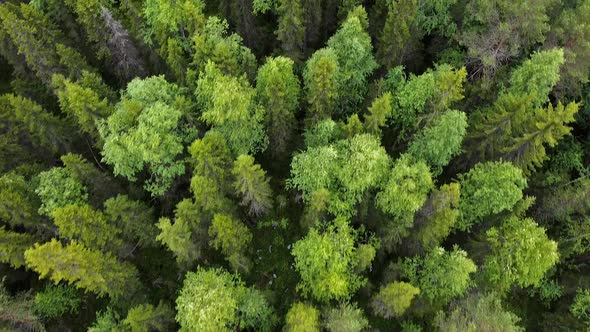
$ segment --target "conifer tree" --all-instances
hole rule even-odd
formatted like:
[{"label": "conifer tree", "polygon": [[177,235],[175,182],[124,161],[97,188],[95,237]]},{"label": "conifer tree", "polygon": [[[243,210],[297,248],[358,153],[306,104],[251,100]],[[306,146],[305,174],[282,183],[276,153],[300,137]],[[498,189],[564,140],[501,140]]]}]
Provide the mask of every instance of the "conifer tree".
[{"label": "conifer tree", "polygon": [[303,75],[307,100],[309,104],[308,115],[314,122],[331,117],[335,109],[336,103],[339,97],[340,83],[340,69],[335,52],[330,48],[325,48],[315,52],[307,62]]},{"label": "conifer tree", "polygon": [[7,264],[14,268],[19,268],[25,265],[25,261],[24,254],[26,250],[33,246],[34,243],[37,242],[35,237],[26,233],[19,233],[5,229],[5,227],[0,227],[0,262]]},{"label": "conifer tree", "polygon": [[251,215],[259,216],[268,212],[272,206],[272,191],[269,184],[270,179],[266,177],[265,171],[259,165],[254,163],[254,158],[248,155],[241,155],[235,160],[232,172],[235,178],[234,185],[236,195],[242,198],[240,204],[248,207]]},{"label": "conifer tree", "polygon": [[276,30],[277,39],[281,41],[284,54],[296,62],[300,62],[302,60],[305,40],[305,23],[304,12],[301,0],[279,0],[279,4],[277,10],[279,17],[279,22],[277,32]]}]

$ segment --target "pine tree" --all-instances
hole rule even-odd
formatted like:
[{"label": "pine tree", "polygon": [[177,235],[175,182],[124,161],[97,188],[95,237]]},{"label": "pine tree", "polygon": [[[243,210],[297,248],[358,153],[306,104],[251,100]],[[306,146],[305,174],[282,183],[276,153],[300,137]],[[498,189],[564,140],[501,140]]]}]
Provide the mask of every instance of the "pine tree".
[{"label": "pine tree", "polygon": [[259,104],[266,110],[265,117],[265,122],[269,138],[269,146],[272,153],[276,156],[284,154],[291,139],[292,134],[296,121],[295,116],[299,103],[298,99],[300,92],[300,88],[298,79],[294,72],[293,65],[293,61],[284,57],[278,57],[274,58],[268,58],[265,64],[259,68],[256,83],[256,98]]},{"label": "pine tree", "polygon": [[259,165],[254,163],[254,158],[248,155],[240,155],[234,163],[234,167],[231,172],[235,178],[234,185],[236,195],[241,198],[241,205],[248,206],[250,215],[259,216],[265,214],[272,208],[272,191],[269,184],[270,179],[266,177],[265,171]]},{"label": "pine tree", "polygon": [[404,64],[415,50],[420,40],[419,31],[417,27],[417,19],[419,8],[419,4],[418,0],[403,0],[399,1],[391,0],[387,0],[387,6],[388,10],[384,27],[379,38],[378,56],[381,63],[387,68],[391,68],[397,65]]},{"label": "pine tree", "polygon": [[309,104],[308,113],[308,117],[314,122],[332,117],[339,95],[340,86],[339,82],[340,78],[340,69],[335,52],[330,48],[325,48],[315,52],[307,62],[303,75],[307,100]]},{"label": "pine tree", "polygon": [[89,249],[74,241],[65,247],[55,239],[43,244],[37,244],[25,252],[25,259],[28,267],[39,273],[40,278],[48,278],[57,283],[63,280],[73,284],[77,287],[96,293],[100,296],[107,295],[113,298],[128,296],[138,289],[139,283],[137,276],[137,270],[130,263],[119,263],[114,256]]},{"label": "pine tree", "polygon": [[247,272],[250,268],[251,263],[245,253],[252,240],[252,234],[247,227],[233,216],[225,214],[215,214],[208,232],[211,239],[209,243],[213,248],[220,250],[229,262],[233,269]]}]

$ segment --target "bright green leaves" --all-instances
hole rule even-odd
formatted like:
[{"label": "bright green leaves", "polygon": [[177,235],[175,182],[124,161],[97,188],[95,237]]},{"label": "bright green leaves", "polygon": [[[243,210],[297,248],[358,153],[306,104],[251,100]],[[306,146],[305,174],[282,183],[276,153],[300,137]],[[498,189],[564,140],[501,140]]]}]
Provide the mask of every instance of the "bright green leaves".
[{"label": "bright green leaves", "polygon": [[203,75],[199,78],[195,92],[198,101],[203,110],[201,118],[215,130],[222,134],[234,155],[254,153],[265,150],[267,143],[267,138],[264,132],[263,122],[265,113],[264,109],[254,103],[253,99],[255,92],[244,77],[239,78],[223,74],[212,62],[208,62]]},{"label": "bright green leaves", "polygon": [[38,213],[45,215],[51,215],[56,208],[63,207],[69,204],[84,204],[88,201],[88,196],[86,187],[70,174],[66,168],[53,168],[48,171],[42,172],[38,175],[39,184],[35,192],[39,197],[42,203]]},{"label": "bright green leaves", "polygon": [[534,101],[534,106],[539,107],[549,101],[548,96],[552,88],[556,85],[560,78],[560,67],[565,62],[563,49],[554,49],[535,53],[512,72],[509,80],[510,86],[507,92],[517,95],[530,95]]},{"label": "bright green leaves", "polygon": [[383,189],[376,195],[376,206],[383,212],[394,218],[392,225],[387,225],[387,237],[391,237],[393,242],[399,242],[400,239],[408,235],[407,229],[411,228],[413,221],[414,213],[419,210],[427,199],[429,193],[434,187],[430,171],[424,162],[420,161],[413,161],[411,157],[406,155],[398,159],[394,164],[387,182],[382,187]]},{"label": "bright green leaves", "polygon": [[379,292],[372,298],[371,305],[376,315],[383,316],[385,319],[402,316],[410,306],[414,297],[420,294],[420,289],[417,288],[406,282],[392,282],[381,288]]},{"label": "bright green leaves", "polygon": [[590,322],[590,291],[587,289],[578,289],[575,296],[572,304],[570,307],[570,312],[577,318],[587,323]]},{"label": "bright green leaves", "polygon": [[67,79],[62,75],[54,75],[52,78],[52,85],[59,101],[62,111],[78,123],[82,132],[89,134],[95,141],[100,137],[97,129],[98,121],[106,118],[113,113],[113,107],[109,103],[106,98],[101,98],[99,94],[90,88],[71,81]]},{"label": "bright green leaves", "polygon": [[220,250],[235,270],[243,270],[248,271],[250,263],[244,253],[248,248],[252,239],[252,235],[248,228],[242,223],[231,216],[226,214],[215,214],[209,228],[210,244],[216,249]]},{"label": "bright green leaves", "polygon": [[[360,105],[364,99],[367,89],[367,80],[369,75],[376,69],[377,65],[372,53],[373,49],[370,36],[366,31],[366,12],[363,10],[359,10],[360,16],[356,15],[350,15],[342,24],[340,28],[327,42],[328,47],[334,50],[337,58],[341,76],[340,89],[347,92],[339,98],[339,104],[340,112],[345,115],[353,113]],[[350,13],[357,13],[353,11]]]},{"label": "bright green leaves", "polygon": [[426,161],[428,165],[438,172],[449,163],[452,157],[458,155],[461,151],[461,144],[466,133],[467,123],[467,118],[465,113],[453,110],[444,113],[430,126],[421,131],[411,144],[408,150],[409,153],[418,159]]},{"label": "bright green leaves", "polygon": [[340,69],[336,53],[330,48],[326,48],[316,51],[306,63],[303,75],[306,97],[309,107],[307,116],[315,122],[325,119],[330,118],[335,108],[338,99],[340,95],[339,91]]},{"label": "bright green leaves", "polygon": [[[189,272],[186,276],[182,289],[176,301],[177,314],[176,319],[181,327],[180,331],[230,331],[237,328],[268,331],[270,327],[271,312],[266,301],[257,290],[246,288],[239,278],[220,269],[208,269],[198,268],[197,272]],[[258,301],[252,301],[254,297]]]},{"label": "bright green leaves", "polygon": [[235,178],[234,187],[236,195],[241,198],[241,205],[248,207],[251,215],[259,216],[268,212],[272,207],[272,191],[269,182],[270,179],[266,177],[265,171],[259,165],[254,163],[254,157],[247,155],[240,155],[235,161],[232,173]]},{"label": "bright green leaves", "polygon": [[278,57],[274,58],[268,58],[266,63],[259,68],[256,80],[256,98],[258,103],[266,110],[265,117],[265,122],[269,139],[269,146],[274,155],[280,155],[285,153],[293,131],[296,121],[295,114],[299,104],[298,98],[300,93],[300,86],[299,81],[293,70],[293,60],[283,57]]},{"label": "bright green leaves", "polygon": [[103,161],[113,166],[115,175],[121,175],[132,181],[136,180],[138,173],[147,167],[152,177],[146,181],[144,188],[154,196],[159,196],[164,194],[177,176],[183,174],[185,170],[184,163],[177,158],[184,152],[183,142],[193,138],[193,134],[190,130],[186,131],[181,126],[184,117],[188,115],[188,103],[182,95],[182,90],[175,85],[167,82],[161,75],[142,80],[136,79],[130,82],[123,95],[123,99],[117,106],[114,114],[109,117],[100,128],[100,134],[105,143],[102,151]]},{"label": "bright green leaves", "polygon": [[392,105],[392,95],[389,91],[378,98],[375,99],[371,105],[368,110],[369,114],[364,117],[364,122],[366,130],[370,133],[376,135],[381,135],[381,128],[387,125],[387,120],[391,117],[393,112]]},{"label": "bright green leaves", "polygon": [[556,264],[558,260],[557,243],[548,239],[544,229],[540,227],[530,218],[520,219],[516,217],[509,217],[498,227],[494,227],[486,232],[487,240],[491,248],[491,253],[486,258],[483,268],[487,280],[501,290],[507,290],[513,283],[523,288],[533,285],[538,285],[546,272]]},{"label": "bright green leaves", "polygon": [[57,286],[50,285],[35,295],[34,302],[35,311],[41,316],[48,319],[55,319],[67,313],[73,314],[78,312],[81,300],[76,290],[72,287],[63,285]]},{"label": "bright green leaves", "polygon": [[316,308],[311,305],[299,302],[293,304],[287,313],[286,318],[285,332],[320,332],[320,312]]},{"label": "bright green leaves", "polygon": [[63,280],[73,284],[78,288],[82,288],[95,293],[100,296],[107,295],[115,298],[128,294],[137,288],[138,281],[136,269],[128,263],[120,263],[113,256],[89,249],[74,241],[64,247],[59,241],[52,239],[51,241],[41,245],[37,244],[25,252],[25,259],[28,267],[39,273],[40,278],[50,278],[53,282],[57,283]]},{"label": "bright green leaves", "polygon": [[461,230],[467,230],[474,224],[480,222],[485,217],[494,214],[509,210],[523,197],[522,191],[526,188],[527,182],[523,175],[521,170],[517,168],[510,163],[504,162],[490,162],[482,164],[478,164],[467,173],[460,176],[461,186],[461,199],[460,206],[461,216],[457,224],[457,228]]},{"label": "bright green leaves", "polygon": [[310,148],[304,152],[294,156],[291,165],[291,177],[288,185],[303,192],[303,198],[307,203],[314,192],[326,188],[332,195],[328,210],[335,215],[349,215],[354,214],[355,204],[361,199],[364,192],[380,185],[386,176],[390,162],[387,154],[376,137],[366,134],[355,136],[347,140],[343,140],[331,145]]},{"label": "bright green leaves", "polygon": [[228,34],[229,26],[226,20],[215,17],[209,17],[207,20],[203,30],[194,34],[192,41],[193,60],[190,67],[195,69],[189,69],[189,84],[196,74],[200,75],[208,70],[205,68],[210,61],[225,75],[229,75],[239,77],[245,74],[248,78],[253,78],[256,70],[256,58],[248,48],[242,45],[242,38],[236,33]]},{"label": "bright green leaves", "polygon": [[446,304],[455,297],[463,295],[471,285],[470,275],[477,270],[476,266],[472,260],[468,258],[466,252],[456,247],[451,251],[446,251],[439,247],[434,249],[423,258],[418,257],[405,260],[402,274],[409,279],[411,284],[418,286],[421,292],[420,296],[426,298],[432,303]]},{"label": "bright green leaves", "polygon": [[150,304],[142,304],[129,309],[127,316],[120,324],[132,332],[166,331],[171,329],[174,322],[173,316],[174,314],[173,310],[167,305],[161,302],[158,306],[155,307]]},{"label": "bright green leaves", "polygon": [[334,308],[329,308],[325,314],[325,320],[324,327],[330,332],[360,332],[366,330],[369,326],[369,321],[364,315],[363,310],[353,305],[346,303]]},{"label": "bright green leaves", "polygon": [[301,281],[298,285],[298,289],[305,295],[322,302],[327,302],[334,299],[341,300],[350,298],[365,281],[353,271],[358,261],[358,252],[355,246],[355,234],[346,220],[337,218],[332,224],[327,226],[325,231],[321,232],[314,228],[310,230],[307,236],[293,245],[292,254],[295,259],[295,268],[301,276]]}]

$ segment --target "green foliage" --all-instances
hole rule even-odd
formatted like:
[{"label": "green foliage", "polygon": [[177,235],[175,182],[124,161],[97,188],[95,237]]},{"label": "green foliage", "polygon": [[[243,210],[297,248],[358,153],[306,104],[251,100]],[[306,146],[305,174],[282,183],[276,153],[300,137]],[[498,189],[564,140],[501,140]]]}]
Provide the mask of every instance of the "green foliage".
[{"label": "green foliage", "polygon": [[367,91],[367,80],[369,75],[376,69],[377,65],[372,53],[373,49],[370,36],[366,31],[366,23],[364,27],[362,22],[366,22],[366,13],[363,8],[360,12],[364,18],[354,15],[350,15],[342,24],[340,28],[327,42],[328,47],[332,49],[337,57],[340,70],[340,89],[347,92],[339,97],[339,111],[345,115],[354,112],[360,105],[364,99]]},{"label": "green foliage", "polygon": [[99,94],[92,89],[71,81],[66,78],[62,75],[53,75],[51,84],[58,98],[61,110],[79,124],[81,131],[90,135],[96,140],[100,137],[97,128],[98,121],[106,118],[113,113],[113,106],[108,102],[106,98],[101,98]]},{"label": "green foliage", "polygon": [[518,95],[529,95],[533,98],[535,107],[541,106],[548,101],[548,96],[552,88],[558,83],[560,76],[560,66],[565,62],[563,49],[554,49],[535,53],[530,58],[526,60],[516,69],[512,72],[509,80],[510,86],[506,92]]},{"label": "green foliage", "polygon": [[81,301],[79,296],[75,289],[71,287],[63,285],[56,286],[50,285],[35,295],[34,300],[34,311],[41,316],[48,319],[55,319],[67,313],[72,314],[78,312]]},{"label": "green foliage", "polygon": [[295,259],[295,268],[301,276],[301,281],[298,285],[298,289],[306,296],[310,295],[318,301],[327,302],[333,299],[340,300],[350,298],[366,281],[353,271],[354,266],[358,252],[355,246],[355,236],[347,221],[343,219],[336,219],[333,223],[327,226],[325,231],[321,232],[314,228],[310,230],[307,236],[293,245],[292,254]]},{"label": "green foliage", "polygon": [[181,124],[184,117],[188,116],[188,103],[182,95],[183,90],[174,84],[168,82],[161,76],[156,76],[144,79],[135,79],[129,83],[122,97],[122,101],[117,104],[115,111],[100,127],[100,134],[105,143],[102,151],[103,161],[113,166],[115,175],[121,175],[131,181],[135,181],[138,173],[147,167],[152,177],[146,181],[144,188],[154,196],[161,196],[167,191],[176,177],[184,173],[185,169],[184,164],[178,157],[184,152],[183,142],[194,138],[192,133],[182,129]]},{"label": "green foliage", "polygon": [[365,330],[369,327],[369,323],[362,310],[354,305],[348,304],[342,304],[338,307],[329,309],[325,315],[325,321],[324,325],[327,330],[331,332],[359,332]]},{"label": "green foliage", "polygon": [[303,75],[306,98],[309,105],[308,112],[308,117],[315,122],[328,118],[330,118],[335,109],[338,100],[340,96],[339,92],[341,89],[340,82],[341,78],[340,67],[336,52],[330,48],[325,48],[317,51],[307,60]]},{"label": "green foliage", "polygon": [[514,314],[504,309],[500,299],[495,293],[488,294],[474,294],[470,295],[452,307],[449,313],[440,312],[436,318],[435,325],[440,331],[459,332],[492,332],[496,331],[517,332],[521,332],[525,330],[518,325],[520,318]]},{"label": "green foliage", "polygon": [[13,172],[3,174],[0,178],[0,220],[13,226],[22,225],[26,227],[36,227],[40,221],[38,213],[41,204],[37,196],[34,191],[34,186],[31,182],[26,180],[24,177]]},{"label": "green foliage", "polygon": [[121,322],[123,326],[126,326],[132,332],[166,331],[170,329],[174,321],[172,308],[165,304],[161,303],[155,307],[150,304],[144,304],[133,307],[129,310],[126,318]]},{"label": "green foliage", "polygon": [[430,192],[434,186],[428,166],[423,161],[414,161],[409,155],[404,155],[395,161],[388,180],[382,187],[382,190],[377,194],[375,205],[382,211],[393,217],[394,225],[387,225],[391,232],[397,232],[402,238],[407,234],[407,228],[412,227],[414,213],[419,210],[426,201]]},{"label": "green foliage", "polygon": [[120,328],[119,323],[118,325],[119,315],[110,308],[106,307],[108,308],[104,311],[98,312],[96,320],[93,325],[89,327],[88,332],[100,332],[115,331]]},{"label": "green foliage", "polygon": [[45,215],[51,215],[55,209],[71,204],[76,204],[83,205],[88,199],[87,188],[75,178],[71,176],[69,172],[64,168],[54,167],[48,171],[42,172],[38,175],[39,184],[35,192],[39,197],[41,201],[41,205],[39,209],[39,213]]},{"label": "green foliage", "polygon": [[590,291],[587,289],[578,289],[574,298],[573,302],[570,307],[570,312],[577,318],[587,323],[590,321]]},{"label": "green foliage", "polygon": [[302,191],[304,201],[309,202],[311,194],[321,189],[327,189],[332,195],[328,208],[331,213],[337,215],[354,215],[355,204],[362,199],[363,193],[379,186],[386,176],[390,163],[389,158],[377,138],[371,135],[365,134],[355,136],[349,139],[336,142],[335,144],[309,148],[304,152],[295,155],[291,164],[291,177],[287,185]]},{"label": "green foliage", "polygon": [[376,315],[383,316],[385,319],[402,316],[410,306],[414,297],[420,294],[420,289],[415,287],[408,283],[404,282],[396,282],[398,281],[389,283],[385,286],[381,287],[380,291],[372,298],[371,305]]},{"label": "green foliage", "polygon": [[36,241],[35,237],[26,233],[18,233],[13,231],[7,230],[2,226],[0,229],[0,262],[8,264],[15,269],[25,265],[24,252],[33,245]]},{"label": "green foliage", "polygon": [[330,119],[326,119],[316,123],[311,127],[307,128],[304,133],[304,143],[306,148],[312,148],[327,145],[335,141],[340,137],[339,132],[340,128],[337,123]]},{"label": "green foliage", "polygon": [[157,231],[154,225],[155,221],[153,208],[140,201],[131,200],[127,195],[119,195],[111,198],[104,202],[104,214],[112,229],[121,229],[121,235],[129,239],[137,240],[139,245],[143,247],[156,245],[156,237]]},{"label": "green foliage", "polygon": [[199,267],[196,272],[189,272],[186,276],[181,292],[176,301],[177,314],[176,319],[181,327],[180,331],[229,331],[238,326],[242,328],[262,328],[269,325],[267,320],[271,318],[266,315],[254,316],[261,312],[268,312],[268,304],[263,300],[258,301],[258,305],[253,306],[252,299],[252,291],[245,287],[238,277],[230,274],[220,269],[204,269]]},{"label": "green foliage", "polygon": [[282,42],[282,48],[285,54],[292,59],[298,62],[302,60],[305,38],[304,11],[300,0],[278,0],[277,12],[279,16],[278,27],[275,33],[277,35],[277,39]]},{"label": "green foliage", "polygon": [[210,245],[216,249],[220,250],[235,270],[248,270],[250,262],[244,254],[249,245],[252,240],[252,235],[248,228],[242,223],[231,216],[224,214],[215,214],[210,227],[209,226]]},{"label": "green foliage", "polygon": [[255,90],[250,86],[245,77],[235,77],[223,74],[212,62],[208,62],[203,73],[197,83],[197,88],[195,92],[199,105],[203,108],[202,119],[225,138],[234,155],[253,153],[266,150],[267,138],[264,132],[263,123],[265,110],[254,103]]},{"label": "green foliage", "polygon": [[287,313],[286,318],[286,324],[284,328],[285,332],[320,332],[320,322],[319,318],[320,314],[318,310],[311,305],[305,303],[295,302],[291,307]]},{"label": "green foliage", "polygon": [[204,28],[193,35],[192,40],[193,61],[188,73],[190,79],[197,74],[201,76],[203,72],[207,72],[207,66],[210,61],[225,75],[240,77],[245,74],[253,80],[256,69],[256,59],[250,50],[246,47],[242,45],[242,38],[236,33],[228,34],[229,25],[226,20],[215,17],[209,17],[206,22]]},{"label": "green foliage", "polygon": [[138,283],[137,276],[137,270],[130,263],[119,263],[114,256],[89,249],[73,240],[65,247],[58,241],[54,239],[44,244],[37,244],[25,252],[25,258],[27,266],[39,274],[40,278],[48,278],[57,283],[63,280],[79,288],[96,293],[100,296],[107,295],[113,298],[117,298],[126,294],[132,294]]},{"label": "green foliage", "polygon": [[256,80],[256,98],[259,104],[266,110],[265,117],[265,122],[269,138],[269,146],[274,155],[280,155],[285,153],[289,142],[291,138],[295,123],[295,114],[299,104],[298,98],[300,93],[300,86],[299,81],[293,70],[293,60],[280,56],[275,58],[268,58],[265,64],[259,68]]},{"label": "green foliage", "polygon": [[511,209],[523,196],[522,191],[527,187],[527,181],[524,177],[521,170],[515,167],[511,163],[505,162],[486,162],[488,163],[478,164],[467,173],[460,176],[461,190],[460,213],[460,217],[456,225],[459,230],[467,230],[474,224],[481,222],[484,217]]},{"label": "green foliage", "polygon": [[432,303],[446,304],[454,298],[463,295],[472,284],[470,276],[477,268],[473,261],[467,257],[467,253],[457,247],[450,251],[445,251],[442,247],[435,248],[424,257],[418,257],[405,259],[402,270],[402,274],[409,279],[411,284],[416,286],[421,290],[421,295]]},{"label": "green foliage", "polygon": [[466,133],[467,123],[467,118],[465,113],[453,110],[446,112],[430,126],[426,128],[416,137],[409,147],[408,152],[416,158],[425,161],[436,172],[440,172],[441,168],[445,166],[450,162],[451,158],[457,155],[461,152],[461,144]]},{"label": "green foliage", "polygon": [[420,210],[416,213],[415,220],[416,227],[411,233],[411,237],[417,240],[421,249],[427,251],[439,246],[442,242],[451,232],[456,222],[459,215],[460,187],[459,183],[451,183],[434,190],[430,195]]},{"label": "green foliage", "polygon": [[491,248],[491,253],[487,256],[483,269],[487,280],[502,291],[508,289],[513,283],[521,287],[537,286],[547,271],[553,267],[558,261],[557,243],[548,238],[543,228],[538,226],[531,218],[520,219],[516,217],[509,217],[498,227],[494,227],[486,232],[487,240]]},{"label": "green foliage", "polygon": [[59,228],[58,232],[61,237],[77,240],[88,248],[100,250],[109,250],[114,251],[122,245],[118,238],[122,231],[113,225],[108,223],[105,216],[101,211],[97,211],[86,205],[69,204],[62,207],[59,207],[53,210],[51,215],[54,220],[55,224]]},{"label": "green foliage", "polygon": [[272,208],[272,190],[269,184],[270,179],[266,177],[266,173],[259,165],[254,163],[254,157],[247,155],[239,155],[234,164],[232,173],[235,178],[234,185],[236,195],[242,198],[240,204],[248,207],[250,215],[259,216],[265,214]]},{"label": "green foliage", "polygon": [[404,0],[400,1],[386,1],[387,5],[387,15],[384,27],[379,37],[379,43],[378,54],[381,64],[388,68],[405,63],[418,46],[420,37],[417,25],[417,17],[419,9],[419,2],[416,0]]},{"label": "green foliage", "polygon": [[392,105],[392,95],[390,92],[386,92],[381,96],[375,99],[372,103],[368,110],[369,114],[364,117],[364,122],[366,129],[369,133],[381,136],[381,128],[387,125],[387,120],[391,117],[393,112]]}]

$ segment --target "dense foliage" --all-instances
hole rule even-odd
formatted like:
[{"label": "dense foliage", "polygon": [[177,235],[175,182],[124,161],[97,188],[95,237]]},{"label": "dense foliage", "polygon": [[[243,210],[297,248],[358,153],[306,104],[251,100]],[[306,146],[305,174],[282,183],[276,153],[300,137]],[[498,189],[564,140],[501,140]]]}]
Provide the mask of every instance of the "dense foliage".
[{"label": "dense foliage", "polygon": [[0,331],[191,331],[406,331],[589,331],[590,325],[590,0],[123,0],[0,0]]}]

